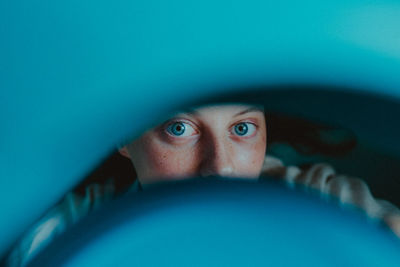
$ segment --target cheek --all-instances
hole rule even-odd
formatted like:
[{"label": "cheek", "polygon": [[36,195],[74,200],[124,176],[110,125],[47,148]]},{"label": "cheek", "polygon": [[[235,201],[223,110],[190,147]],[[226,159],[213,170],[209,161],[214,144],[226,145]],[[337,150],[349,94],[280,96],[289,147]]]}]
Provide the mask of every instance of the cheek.
[{"label": "cheek", "polygon": [[239,174],[247,177],[249,176],[254,177],[259,176],[264,162],[266,149],[266,138],[265,134],[259,138],[254,142],[241,145],[236,147],[234,154],[236,159],[236,168]]},{"label": "cheek", "polygon": [[175,179],[182,177],[193,175],[198,164],[195,150],[193,148],[185,147],[180,147],[174,146],[157,141],[151,141],[144,144],[143,148],[146,159],[147,170],[145,170],[146,176],[157,179],[162,180],[170,178]]}]

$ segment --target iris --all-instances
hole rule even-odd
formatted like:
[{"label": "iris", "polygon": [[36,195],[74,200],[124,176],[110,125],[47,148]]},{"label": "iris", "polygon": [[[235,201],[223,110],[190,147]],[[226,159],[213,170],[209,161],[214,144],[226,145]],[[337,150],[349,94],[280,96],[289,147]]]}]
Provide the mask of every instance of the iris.
[{"label": "iris", "polygon": [[248,127],[246,123],[238,123],[238,124],[234,126],[234,130],[237,135],[241,136],[246,135],[248,131]]},{"label": "iris", "polygon": [[168,127],[168,131],[172,134],[178,136],[180,136],[184,134],[185,130],[186,129],[184,124],[181,122],[175,122]]}]

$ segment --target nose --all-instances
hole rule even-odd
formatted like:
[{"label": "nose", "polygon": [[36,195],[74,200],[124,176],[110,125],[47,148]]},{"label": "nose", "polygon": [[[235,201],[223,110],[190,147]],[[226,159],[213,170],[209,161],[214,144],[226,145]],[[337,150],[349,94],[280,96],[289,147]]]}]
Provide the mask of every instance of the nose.
[{"label": "nose", "polygon": [[233,176],[234,172],[234,154],[231,146],[223,137],[221,138],[213,137],[215,138],[208,138],[202,145],[202,159],[200,169],[200,174],[202,177],[213,176],[227,176],[225,177]]}]

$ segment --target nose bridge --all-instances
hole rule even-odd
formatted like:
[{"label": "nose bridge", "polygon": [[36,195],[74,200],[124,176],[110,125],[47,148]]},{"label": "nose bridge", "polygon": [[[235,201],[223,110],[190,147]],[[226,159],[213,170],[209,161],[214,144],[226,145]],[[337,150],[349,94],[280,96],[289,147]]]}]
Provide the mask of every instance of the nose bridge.
[{"label": "nose bridge", "polygon": [[200,172],[202,176],[218,175],[216,176],[229,176],[233,174],[233,166],[232,155],[229,143],[224,136],[211,135],[206,138],[203,147],[203,162]]}]

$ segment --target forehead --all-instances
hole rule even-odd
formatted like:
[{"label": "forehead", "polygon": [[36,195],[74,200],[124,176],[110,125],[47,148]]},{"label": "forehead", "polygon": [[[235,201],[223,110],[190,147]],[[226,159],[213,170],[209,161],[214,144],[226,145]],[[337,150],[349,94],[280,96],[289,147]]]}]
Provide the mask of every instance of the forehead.
[{"label": "forehead", "polygon": [[214,104],[212,105],[206,105],[192,108],[183,110],[181,113],[200,116],[206,115],[211,116],[215,115],[238,116],[248,113],[252,112],[256,112],[263,113],[263,108],[262,106],[243,104]]}]

